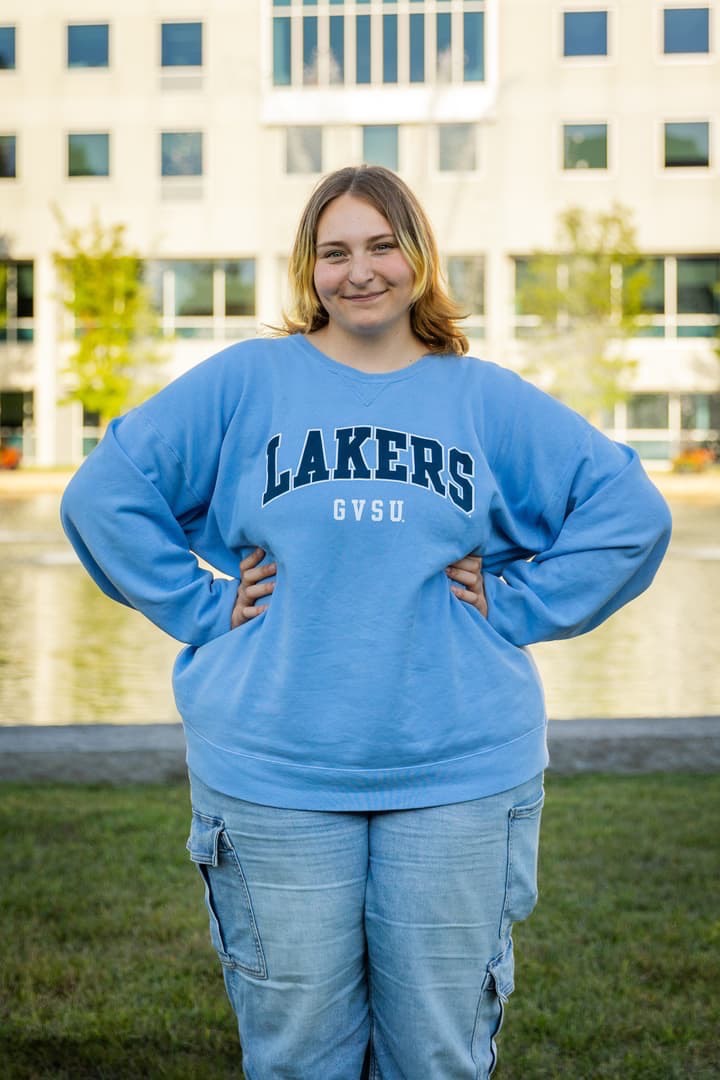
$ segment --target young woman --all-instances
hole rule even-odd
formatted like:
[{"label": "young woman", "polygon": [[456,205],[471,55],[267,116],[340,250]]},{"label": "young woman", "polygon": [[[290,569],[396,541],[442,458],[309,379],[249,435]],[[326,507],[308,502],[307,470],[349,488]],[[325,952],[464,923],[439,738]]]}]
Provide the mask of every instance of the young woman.
[{"label": "young woman", "polygon": [[[513,988],[512,924],[528,916],[536,901],[537,846],[547,752],[542,688],[526,645],[589,631],[650,584],[669,541],[670,515],[631,448],[613,443],[577,415],[509,371],[468,356],[457,310],[442,288],[433,233],[416,199],[397,176],[377,166],[342,169],[320,182],[302,215],[291,260],[292,309],[281,336],[240,343],[203,363],[114,424],[67,488],[62,510],[65,529],[87,569],[106,594],[137,609],[186,645],[176,663],[173,687],[186,730],[192,799],[190,855],[204,877],[211,932],[238,1022],[247,1079],[477,1080],[492,1073],[503,1005]],[[225,576],[200,569],[195,552]]]}]

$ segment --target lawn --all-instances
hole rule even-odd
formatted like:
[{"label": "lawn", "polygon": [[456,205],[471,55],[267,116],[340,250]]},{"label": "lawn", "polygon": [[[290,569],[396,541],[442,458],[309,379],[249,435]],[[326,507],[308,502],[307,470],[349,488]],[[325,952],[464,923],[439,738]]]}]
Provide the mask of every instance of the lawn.
[{"label": "lawn", "polygon": [[[219,1080],[242,1077],[234,1023],[208,937],[200,881],[185,852],[189,800],[184,786],[91,787],[11,784],[0,786],[0,911],[0,1074],[4,1080],[153,1078]],[[636,777],[604,776],[548,777],[540,873],[540,903],[530,922],[516,928],[517,988],[508,1009],[501,1039],[497,1080],[595,1080],[599,1078],[659,1080],[720,1077],[720,776],[667,774]]]}]

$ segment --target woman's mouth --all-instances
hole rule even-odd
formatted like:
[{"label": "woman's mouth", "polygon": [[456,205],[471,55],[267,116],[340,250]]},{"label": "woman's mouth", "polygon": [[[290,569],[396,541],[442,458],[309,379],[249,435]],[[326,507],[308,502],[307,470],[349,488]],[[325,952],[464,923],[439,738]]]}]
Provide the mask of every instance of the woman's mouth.
[{"label": "woman's mouth", "polygon": [[353,294],[347,295],[343,298],[354,303],[367,303],[377,299],[385,295],[385,289],[383,291],[365,294]]}]

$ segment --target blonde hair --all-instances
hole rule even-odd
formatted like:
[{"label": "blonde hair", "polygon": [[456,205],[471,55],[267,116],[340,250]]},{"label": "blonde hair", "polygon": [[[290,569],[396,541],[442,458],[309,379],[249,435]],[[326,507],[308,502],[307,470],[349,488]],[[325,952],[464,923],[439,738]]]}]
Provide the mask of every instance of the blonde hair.
[{"label": "blonde hair", "polygon": [[430,352],[463,355],[469,350],[468,340],[456,323],[465,317],[456,303],[450,298],[442,281],[437,247],[431,226],[415,195],[397,175],[384,167],[364,165],[340,169],[324,177],[315,188],[301,216],[289,262],[290,303],[279,332],[286,334],[311,333],[328,324],[328,316],[317,295],[313,281],[316,258],[317,221],[328,204],[341,195],[350,194],[371,204],[390,224],[402,252],[414,273],[414,283],[410,313],[412,330]]}]

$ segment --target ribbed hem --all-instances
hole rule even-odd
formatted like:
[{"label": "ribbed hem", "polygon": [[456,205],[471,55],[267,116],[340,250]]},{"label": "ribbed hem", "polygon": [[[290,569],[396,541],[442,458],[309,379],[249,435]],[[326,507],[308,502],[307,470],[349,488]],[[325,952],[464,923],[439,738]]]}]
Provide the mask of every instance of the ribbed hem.
[{"label": "ribbed hem", "polygon": [[207,742],[190,724],[185,722],[188,768],[207,786],[232,797],[259,804],[289,809],[331,811],[371,811],[409,809],[467,801],[496,794],[525,782],[546,768],[548,759],[545,722],[510,742],[458,758],[413,767],[375,770],[332,768],[294,764],[279,760],[249,755]]}]

